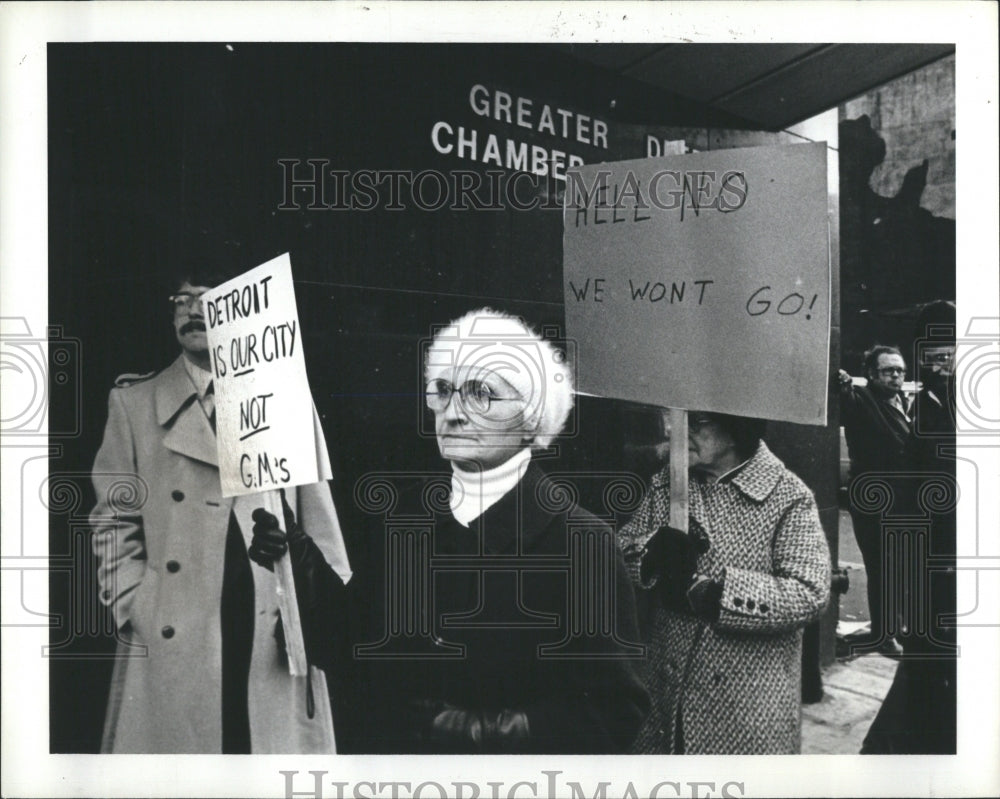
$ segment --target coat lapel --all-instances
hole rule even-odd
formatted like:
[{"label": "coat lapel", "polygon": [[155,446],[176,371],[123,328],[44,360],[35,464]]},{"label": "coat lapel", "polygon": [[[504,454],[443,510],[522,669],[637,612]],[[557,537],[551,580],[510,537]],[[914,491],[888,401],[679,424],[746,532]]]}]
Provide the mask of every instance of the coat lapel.
[{"label": "coat lapel", "polygon": [[166,429],[163,443],[165,447],[180,454],[218,467],[218,460],[215,434],[197,399],[197,392],[186,371],[182,355],[159,377],[155,390],[157,422]]},{"label": "coat lapel", "polygon": [[[904,410],[891,403],[888,403],[892,417],[896,425],[907,434],[909,433],[910,422],[909,417],[910,409]],[[901,400],[905,406],[906,400],[901,398]]]},{"label": "coat lapel", "polygon": [[[762,441],[756,453],[730,480],[746,496],[759,503],[764,502],[774,489],[783,473],[784,467]],[[692,478],[689,482],[689,515],[705,530],[710,530],[711,526],[704,498],[698,480]]]},{"label": "coat lapel", "polygon": [[910,422],[908,418],[902,410],[892,403],[888,401],[879,401],[879,407],[886,422],[895,431],[895,435],[905,440],[909,436],[910,430]]}]

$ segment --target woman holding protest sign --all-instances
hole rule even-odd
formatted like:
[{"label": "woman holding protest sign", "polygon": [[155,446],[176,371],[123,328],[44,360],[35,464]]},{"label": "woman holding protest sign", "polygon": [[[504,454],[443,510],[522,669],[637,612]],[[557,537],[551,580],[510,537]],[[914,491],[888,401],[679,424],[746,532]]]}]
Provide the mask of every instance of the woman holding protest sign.
[{"label": "woman holding protest sign", "polygon": [[[636,668],[638,634],[633,591],[609,526],[573,502],[572,489],[545,476],[535,459],[562,430],[573,406],[572,374],[559,350],[515,317],[485,308],[470,312],[438,331],[426,352],[424,393],[440,454],[450,465],[448,473],[379,475],[377,489],[355,488],[362,506],[376,493],[387,500],[370,508],[400,521],[385,525],[385,584],[371,585],[368,600],[376,618],[367,642],[354,650],[370,662],[357,690],[364,693],[361,751],[395,753],[617,753],[627,751],[650,705]],[[614,625],[593,632],[581,614],[600,606]],[[251,557],[260,557],[259,539],[274,536],[274,530],[256,530]],[[317,573],[330,571],[313,553]]]},{"label": "woman holding protest sign", "polygon": [[802,629],[819,615],[827,602],[830,580],[830,557],[812,493],[762,442],[763,420],[692,411],[688,417],[689,528],[686,532],[668,525],[670,513],[670,467],[658,473],[637,512],[618,537],[635,584],[654,601],[645,677],[654,708],[637,737],[633,751],[647,753],[724,754],[776,754],[800,751],[800,671]]}]

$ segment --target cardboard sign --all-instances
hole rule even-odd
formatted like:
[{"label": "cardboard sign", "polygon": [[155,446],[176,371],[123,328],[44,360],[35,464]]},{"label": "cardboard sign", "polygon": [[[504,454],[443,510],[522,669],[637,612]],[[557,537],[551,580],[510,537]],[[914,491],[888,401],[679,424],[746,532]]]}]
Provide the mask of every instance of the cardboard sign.
[{"label": "cardboard sign", "polygon": [[569,171],[564,210],[564,279],[567,335],[578,347],[577,388],[583,392],[664,406],[712,411],[818,425],[826,424],[830,319],[830,284],[825,143],[813,143],[770,148],[737,149],[585,166]]},{"label": "cardboard sign", "polygon": [[219,464],[223,496],[234,496],[313,483],[331,478],[331,470],[323,434],[313,406],[306,371],[289,255],[284,254],[204,293],[203,299],[214,384]]}]

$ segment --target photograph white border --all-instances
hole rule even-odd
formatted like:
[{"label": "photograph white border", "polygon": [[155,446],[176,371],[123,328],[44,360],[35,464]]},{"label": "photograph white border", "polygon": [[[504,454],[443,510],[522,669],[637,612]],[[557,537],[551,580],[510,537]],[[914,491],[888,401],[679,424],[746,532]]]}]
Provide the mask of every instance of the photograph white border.
[{"label": "photograph white border", "polygon": [[[997,98],[997,6],[978,2],[556,3],[433,3],[363,2],[325,3],[232,3],[98,2],[94,3],[6,3],[0,7],[0,275],[3,317],[24,317],[33,335],[44,336],[47,320],[47,146],[46,42],[126,41],[227,42],[299,41],[760,42],[848,41],[863,42],[956,42],[957,238],[959,335],[973,319],[998,319]],[[489,781],[503,783],[502,796],[520,779],[546,786],[545,771],[560,771],[559,785],[573,779],[590,797],[601,782],[611,782],[609,797],[632,782],[640,796],[662,781],[679,783],[683,795],[720,796],[726,783],[735,796],[951,796],[1000,794],[1000,683],[997,679],[1000,648],[1000,546],[997,542],[1000,443],[959,450],[979,465],[978,503],[959,505],[959,531],[979,530],[978,558],[961,558],[962,565],[983,570],[962,572],[959,608],[978,574],[978,622],[994,626],[960,628],[958,756],[667,757],[663,756],[422,758],[374,756],[139,756],[49,755],[48,667],[40,652],[48,642],[46,627],[3,628],[2,792],[4,796],[286,796],[283,771],[298,771],[293,789],[311,794],[310,770],[324,771],[323,796],[338,796],[334,782],[348,783],[343,796],[372,793],[362,782],[470,781],[489,797]],[[2,460],[2,518],[4,569],[12,556],[45,568],[45,545],[30,554],[17,548],[23,530],[48,530],[48,518],[40,504],[22,507],[17,460],[7,452]],[[12,598],[38,610],[48,607],[47,580],[34,580],[37,595]],[[996,395],[986,386],[980,418],[998,419]],[[713,783],[715,789],[689,787],[690,782]],[[529,786],[517,789],[514,796],[533,796]],[[661,796],[677,795],[667,786]],[[19,399],[7,396],[5,408]]]}]

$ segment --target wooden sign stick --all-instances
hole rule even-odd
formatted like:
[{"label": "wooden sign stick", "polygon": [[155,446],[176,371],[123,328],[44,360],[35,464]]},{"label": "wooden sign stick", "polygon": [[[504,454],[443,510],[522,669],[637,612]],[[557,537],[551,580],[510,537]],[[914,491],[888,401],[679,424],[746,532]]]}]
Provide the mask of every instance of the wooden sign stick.
[{"label": "wooden sign stick", "polygon": [[[277,594],[289,666],[289,672],[291,676],[303,677],[307,675],[308,669],[301,623],[291,563],[290,554],[287,552],[274,563],[274,573],[277,585]],[[277,490],[267,490],[259,495],[263,507],[277,518],[280,527],[284,529],[285,523],[280,495]]]},{"label": "wooden sign stick", "polygon": [[670,508],[669,523],[671,527],[688,532],[689,509],[688,504],[688,413],[685,409],[670,408],[668,413],[670,428]]}]

